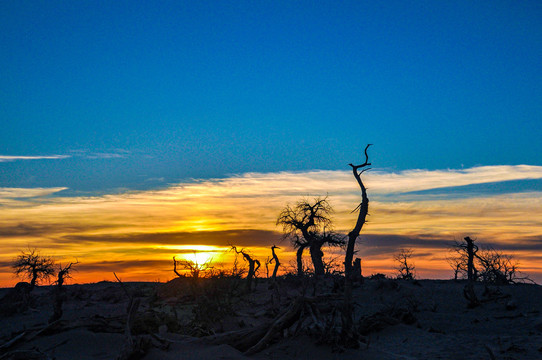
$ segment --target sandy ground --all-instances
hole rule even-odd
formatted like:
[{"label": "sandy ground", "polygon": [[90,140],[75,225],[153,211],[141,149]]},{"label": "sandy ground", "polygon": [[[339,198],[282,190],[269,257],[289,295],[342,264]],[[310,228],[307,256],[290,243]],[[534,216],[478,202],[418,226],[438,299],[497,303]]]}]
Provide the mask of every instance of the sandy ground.
[{"label": "sandy ground", "polygon": [[[246,294],[244,279],[226,279],[204,280],[196,284],[189,279],[180,278],[168,283],[126,283],[127,294],[142,301],[133,318],[130,335],[146,339],[147,343],[142,359],[342,359],[346,358],[385,359],[542,359],[542,286],[527,284],[487,287],[477,283],[476,291],[483,304],[470,310],[463,296],[464,282],[432,280],[405,281],[387,279],[367,280],[354,288],[356,326],[362,335],[359,349],[346,349],[338,345],[337,337],[340,331],[341,290],[339,281],[329,278],[316,284],[312,281],[289,278],[280,279],[276,289],[265,279],[259,279],[253,291]],[[126,343],[126,327],[128,296],[118,283],[102,282],[94,284],[66,286],[63,317],[55,326],[43,332],[52,313],[51,287],[39,287],[33,290],[30,307],[3,314],[0,320],[0,346],[19,336],[19,341],[0,349],[0,359],[15,359],[17,353],[30,350],[46,359],[117,359]],[[271,344],[255,354],[246,356],[238,349],[225,343],[212,343],[209,339],[214,335],[246,330],[247,334],[275,320],[301,295],[310,300],[317,314],[300,313],[296,322],[273,338]],[[317,322],[329,325],[324,331],[316,326]],[[0,298],[6,295],[11,289],[0,289]]]}]

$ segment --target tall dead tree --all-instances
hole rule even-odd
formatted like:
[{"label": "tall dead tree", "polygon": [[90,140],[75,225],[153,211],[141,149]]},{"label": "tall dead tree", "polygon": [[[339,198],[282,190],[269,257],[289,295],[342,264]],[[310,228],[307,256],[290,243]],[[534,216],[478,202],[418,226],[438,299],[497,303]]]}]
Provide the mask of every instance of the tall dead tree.
[{"label": "tall dead tree", "polygon": [[361,178],[361,174],[369,169],[370,164],[367,151],[371,144],[368,144],[364,150],[365,158],[365,162],[359,165],[354,165],[351,163],[348,165],[352,168],[353,174],[360,188],[361,194],[361,201],[356,209],[359,211],[357,220],[353,230],[348,233],[348,240],[345,258],[345,283],[344,304],[341,315],[342,325],[342,332],[341,336],[343,344],[348,347],[359,347],[358,338],[356,335],[353,323],[352,285],[355,277],[353,259],[355,244],[365,222],[368,214],[369,204],[366,188]]},{"label": "tall dead tree", "polygon": [[351,278],[353,265],[353,259],[355,244],[364,224],[365,224],[369,206],[369,200],[366,189],[361,178],[361,174],[371,168],[366,168],[372,164],[368,162],[368,155],[367,150],[373,144],[368,144],[365,149],[365,163],[358,165],[349,164],[352,168],[354,176],[361,190],[361,201],[357,208],[359,211],[356,223],[352,231],[348,235],[348,240],[345,258],[345,275],[347,279]]},{"label": "tall dead tree", "polygon": [[317,276],[325,274],[325,267],[323,261],[323,255],[322,248],[324,245],[341,246],[345,243],[343,237],[330,231],[331,225],[331,220],[330,216],[333,210],[326,198],[316,197],[313,202],[306,199],[301,200],[293,207],[287,205],[279,215],[276,223],[283,226],[285,237],[290,239],[297,250],[296,256],[297,260],[298,275],[303,275],[302,254],[304,249],[309,248],[311,258],[314,268],[314,272]]},{"label": "tall dead tree", "polygon": [[476,307],[479,303],[474,290],[474,282],[476,281],[475,274],[474,258],[478,251],[478,247],[471,238],[467,236],[464,239],[466,244],[461,244],[462,248],[466,251],[468,260],[467,265],[467,276],[468,282],[464,290],[464,294],[466,298],[469,302],[468,307]]},{"label": "tall dead tree", "polygon": [[249,270],[247,276],[247,290],[251,292],[251,288],[252,280],[255,276],[257,271],[261,265],[259,260],[255,259],[252,258],[244,249],[238,250],[237,250],[236,246],[231,245],[231,250],[235,251],[237,254],[241,254],[243,256],[244,260],[248,262],[249,266]]}]

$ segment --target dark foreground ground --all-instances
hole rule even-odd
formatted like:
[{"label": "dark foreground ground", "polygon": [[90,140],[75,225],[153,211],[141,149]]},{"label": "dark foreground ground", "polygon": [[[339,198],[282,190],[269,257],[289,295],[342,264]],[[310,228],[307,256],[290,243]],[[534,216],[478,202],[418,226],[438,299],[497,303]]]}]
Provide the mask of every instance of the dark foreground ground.
[{"label": "dark foreground ground", "polygon": [[[483,301],[481,306],[469,310],[463,295],[464,282],[432,280],[408,281],[385,279],[368,279],[354,288],[355,325],[359,335],[359,348],[345,348],[340,339],[342,292],[340,279],[330,277],[315,283],[312,279],[280,278],[275,287],[266,279],[259,279],[252,291],[247,292],[244,279],[223,278],[194,280],[180,277],[168,283],[102,283],[66,286],[62,319],[52,324],[47,323],[53,311],[52,287],[39,287],[33,290],[27,308],[0,301],[3,311],[0,320],[0,359],[164,359],[373,359],[542,359],[542,286],[527,284],[494,287],[477,284],[476,292]],[[0,298],[6,296],[12,289],[0,289]]]}]

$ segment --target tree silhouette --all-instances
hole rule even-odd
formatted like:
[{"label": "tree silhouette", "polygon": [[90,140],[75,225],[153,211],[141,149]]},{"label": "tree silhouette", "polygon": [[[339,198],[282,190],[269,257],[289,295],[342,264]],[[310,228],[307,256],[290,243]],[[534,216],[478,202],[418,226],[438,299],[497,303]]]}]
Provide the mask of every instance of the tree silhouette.
[{"label": "tree silhouette", "polygon": [[54,298],[53,303],[53,314],[49,321],[51,323],[61,318],[63,313],[62,306],[65,299],[64,291],[63,286],[65,280],[71,277],[72,266],[79,263],[77,262],[71,262],[67,265],[63,266],[60,263],[59,270],[57,276],[57,280],[53,289]]},{"label": "tree silhouette", "polygon": [[516,282],[518,280],[523,280],[527,279],[518,277],[518,265],[511,255],[507,255],[502,252],[489,247],[490,248],[483,248],[475,255],[480,265],[479,279],[484,282],[499,285],[504,285]]},{"label": "tree silhouette", "polygon": [[340,246],[344,245],[344,241],[343,237],[330,231],[332,222],[330,216],[333,210],[326,198],[316,197],[313,202],[306,199],[301,200],[293,207],[287,205],[279,215],[276,223],[283,226],[285,237],[290,239],[297,251],[296,255],[298,276],[303,274],[302,257],[303,250],[308,247],[310,252],[311,258],[314,268],[315,275],[325,275],[325,267],[323,261],[323,253],[321,249],[325,244],[333,246]]},{"label": "tree silhouette", "polygon": [[243,256],[244,260],[248,262],[249,264],[249,270],[247,276],[247,290],[250,291],[251,289],[252,279],[255,278],[257,270],[258,270],[261,265],[259,260],[255,259],[252,258],[244,249],[238,250],[237,250],[236,246],[232,245],[231,246],[231,250],[235,251],[236,254],[240,254]]},{"label": "tree silhouette", "polygon": [[356,223],[352,231],[349,232],[346,252],[345,257],[345,277],[344,304],[341,315],[342,327],[341,335],[343,344],[348,347],[359,347],[358,337],[354,329],[353,318],[352,289],[352,284],[355,277],[353,259],[355,244],[364,224],[365,224],[369,206],[369,200],[366,189],[361,178],[361,174],[367,170],[370,165],[367,151],[371,144],[368,144],[364,150],[365,158],[365,162],[359,165],[348,164],[352,169],[355,178],[361,190],[361,203],[357,206],[358,216]]},{"label": "tree silhouette", "polygon": [[398,264],[397,269],[399,273],[398,278],[406,280],[413,280],[415,276],[414,273],[415,267],[411,261],[413,250],[411,249],[400,249],[398,253],[394,255],[394,259]]},{"label": "tree silhouette", "polygon": [[271,247],[272,255],[272,259],[269,260],[269,263],[274,262],[275,263],[273,272],[272,276],[272,280],[276,282],[276,278],[279,266],[280,266],[280,262],[275,252],[275,249],[280,249],[280,248],[274,245]]},{"label": "tree silhouette", "polygon": [[26,251],[21,251],[21,254],[17,256],[12,266],[16,275],[21,277],[30,279],[30,291],[36,285],[43,280],[47,280],[55,274],[54,265],[54,260],[50,257],[41,255],[35,248],[31,249],[30,248]]},{"label": "tree silhouette", "polygon": [[[455,248],[461,258],[466,259],[467,269],[467,278],[468,282],[464,289],[464,295],[468,302],[468,306],[472,308],[478,306],[479,302],[474,289],[474,283],[477,278],[477,270],[475,266],[474,261],[476,255],[479,249],[475,243],[474,245],[474,240],[467,236],[464,239],[465,243],[456,243]],[[457,266],[461,266],[464,261],[458,262]]]},{"label": "tree silhouette", "polygon": [[212,258],[209,259],[202,264],[198,264],[196,253],[194,253],[195,261],[189,260],[176,260],[176,256],[173,256],[173,265],[174,269],[173,270],[175,274],[179,277],[184,277],[178,272],[177,267],[179,264],[184,270],[188,270],[192,278],[197,280],[200,276],[201,273],[206,271],[212,268],[211,264]]},{"label": "tree silhouette", "polygon": [[[527,276],[521,276],[521,272],[518,269],[518,264],[513,257],[491,247],[483,247],[479,249],[477,245],[472,244],[472,275],[473,281],[481,281],[486,283],[502,285],[511,283],[531,281]],[[468,278],[469,268],[469,249],[468,242],[465,237],[465,243],[461,243],[457,242],[451,247],[452,255],[447,258],[449,264],[454,270],[454,279],[463,278]]]}]

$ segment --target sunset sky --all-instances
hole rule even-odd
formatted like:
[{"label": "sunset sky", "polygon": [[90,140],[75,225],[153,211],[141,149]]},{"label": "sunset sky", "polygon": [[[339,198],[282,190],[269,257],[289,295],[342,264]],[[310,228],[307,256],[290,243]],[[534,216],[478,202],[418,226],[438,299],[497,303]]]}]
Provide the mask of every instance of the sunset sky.
[{"label": "sunset sky", "polygon": [[368,142],[372,170],[364,174],[370,200],[370,217],[357,243],[364,274],[394,274],[393,253],[402,248],[413,248],[418,277],[449,278],[454,274],[446,262],[448,245],[468,235],[515,256],[524,272],[542,283],[542,3],[538,1],[341,1],[54,1],[0,1],[0,287],[17,283],[9,265],[21,249],[33,247],[63,263],[79,260],[73,282],[113,280],[113,270],[125,280],[167,280],[173,278],[171,256],[193,256],[194,250],[226,266],[233,260],[228,243],[246,248],[263,261],[270,255],[269,246],[277,244],[287,271],[294,252],[275,223],[281,208],[304,198],[329,195],[336,230],[347,233],[355,223],[359,190],[348,164],[364,161],[363,150]]}]

